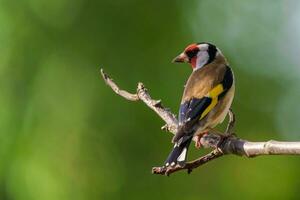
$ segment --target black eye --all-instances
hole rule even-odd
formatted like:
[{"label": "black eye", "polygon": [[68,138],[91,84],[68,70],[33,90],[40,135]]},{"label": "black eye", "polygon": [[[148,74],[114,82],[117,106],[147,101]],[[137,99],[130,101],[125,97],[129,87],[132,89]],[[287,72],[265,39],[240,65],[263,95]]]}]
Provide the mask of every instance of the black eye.
[{"label": "black eye", "polygon": [[186,54],[190,59],[197,55],[197,54],[199,50],[197,49],[192,49],[194,50],[189,50],[185,52]]}]

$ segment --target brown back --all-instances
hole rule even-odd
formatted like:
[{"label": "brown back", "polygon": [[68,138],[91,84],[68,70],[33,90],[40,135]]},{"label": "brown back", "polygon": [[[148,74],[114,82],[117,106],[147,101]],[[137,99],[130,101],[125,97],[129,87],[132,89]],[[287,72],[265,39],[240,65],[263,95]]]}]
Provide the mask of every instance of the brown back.
[{"label": "brown back", "polygon": [[189,100],[194,97],[195,98],[201,98],[205,96],[209,91],[217,85],[222,82],[226,68],[226,61],[224,60],[218,59],[213,62],[193,72],[190,76],[186,84],[182,99],[182,102]]}]

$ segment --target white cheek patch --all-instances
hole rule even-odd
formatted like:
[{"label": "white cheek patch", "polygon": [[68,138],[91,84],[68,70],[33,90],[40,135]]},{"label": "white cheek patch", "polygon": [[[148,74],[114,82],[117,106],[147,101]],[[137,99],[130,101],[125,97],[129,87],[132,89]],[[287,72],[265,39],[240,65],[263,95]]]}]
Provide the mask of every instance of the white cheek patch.
[{"label": "white cheek patch", "polygon": [[205,65],[208,61],[209,59],[209,55],[207,51],[199,51],[197,55],[196,66],[194,70],[198,69]]}]

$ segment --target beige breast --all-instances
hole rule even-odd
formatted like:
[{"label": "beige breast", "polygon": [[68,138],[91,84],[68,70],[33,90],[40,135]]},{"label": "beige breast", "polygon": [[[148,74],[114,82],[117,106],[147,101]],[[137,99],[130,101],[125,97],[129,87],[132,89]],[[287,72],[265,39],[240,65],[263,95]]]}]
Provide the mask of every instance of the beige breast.
[{"label": "beige breast", "polygon": [[206,126],[212,128],[219,124],[223,122],[231,106],[233,100],[235,89],[235,87],[234,82],[232,86],[227,93],[223,98],[223,99],[219,101],[217,105],[208,115],[208,122]]}]

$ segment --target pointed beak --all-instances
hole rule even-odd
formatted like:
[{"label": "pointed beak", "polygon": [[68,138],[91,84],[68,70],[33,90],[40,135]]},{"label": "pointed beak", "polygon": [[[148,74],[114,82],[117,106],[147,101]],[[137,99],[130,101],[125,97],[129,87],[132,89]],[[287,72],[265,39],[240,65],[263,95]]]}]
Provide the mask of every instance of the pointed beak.
[{"label": "pointed beak", "polygon": [[182,63],[190,61],[189,60],[187,56],[183,53],[180,54],[180,55],[175,58],[174,58],[172,62],[175,63]]}]

